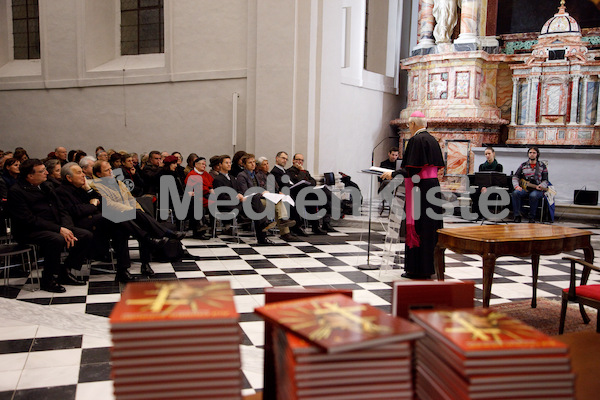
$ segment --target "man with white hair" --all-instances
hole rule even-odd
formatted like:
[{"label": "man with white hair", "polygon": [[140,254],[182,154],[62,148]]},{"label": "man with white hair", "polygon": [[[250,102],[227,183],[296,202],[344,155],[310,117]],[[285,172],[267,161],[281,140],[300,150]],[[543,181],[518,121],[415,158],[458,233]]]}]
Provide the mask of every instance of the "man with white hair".
[{"label": "man with white hair", "polygon": [[[441,206],[430,203],[427,193],[431,190],[436,191],[435,196],[438,200],[442,196],[439,190],[438,169],[445,165],[440,146],[436,139],[426,131],[427,122],[424,113],[417,111],[412,113],[408,121],[408,126],[412,136],[406,147],[402,161],[401,168],[393,173],[389,172],[382,175],[382,179],[389,179],[401,173],[405,178],[406,196],[405,208],[406,224],[405,272],[402,277],[413,279],[430,279],[434,271],[434,250],[437,243],[437,230],[443,227],[442,215],[443,211]],[[419,188],[420,215],[418,219],[414,218],[413,186]],[[428,216],[428,209],[433,211],[434,217]]]},{"label": "man with white hair", "polygon": [[93,179],[93,166],[96,161],[97,160],[93,157],[89,156],[85,156],[79,161],[79,165],[83,171],[85,176],[87,180],[89,180]]}]

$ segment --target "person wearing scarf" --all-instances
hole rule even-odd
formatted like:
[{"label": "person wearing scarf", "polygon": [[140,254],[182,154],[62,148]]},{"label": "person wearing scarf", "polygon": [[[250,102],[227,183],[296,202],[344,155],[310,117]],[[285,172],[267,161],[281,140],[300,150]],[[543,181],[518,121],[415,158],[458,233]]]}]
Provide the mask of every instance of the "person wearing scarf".
[{"label": "person wearing scarf", "polygon": [[[427,199],[427,193],[431,190],[437,190],[436,198],[441,199],[441,194],[439,190],[438,169],[445,166],[440,146],[436,139],[426,131],[427,122],[424,114],[416,111],[409,117],[408,126],[412,136],[406,145],[400,169],[392,173],[386,173],[382,175],[382,179],[390,179],[401,173],[405,178],[406,193],[405,212],[406,216],[405,271],[402,277],[410,279],[430,279],[435,272],[434,263],[434,250],[437,243],[437,230],[443,227],[442,215],[443,211],[441,206],[431,204]],[[418,200],[420,208],[420,215],[415,216],[415,204]],[[437,218],[432,218],[426,213],[429,208]],[[418,197],[414,197],[418,190]]]}]

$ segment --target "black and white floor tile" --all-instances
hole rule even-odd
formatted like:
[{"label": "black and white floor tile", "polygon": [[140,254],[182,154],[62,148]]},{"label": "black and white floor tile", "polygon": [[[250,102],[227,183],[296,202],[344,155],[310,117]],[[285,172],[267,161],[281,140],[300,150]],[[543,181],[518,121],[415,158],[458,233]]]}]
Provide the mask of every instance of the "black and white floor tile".
[{"label": "black and white floor tile", "polygon": [[[119,300],[121,287],[113,281],[114,275],[92,271],[87,286],[69,287],[63,295],[40,291],[30,292],[21,288],[27,278],[10,279],[10,287],[1,287],[0,293],[0,400],[42,399],[49,400],[108,400],[113,398],[110,376],[110,339],[108,317],[115,303]],[[195,278],[230,281],[235,293],[235,301],[243,334],[241,349],[245,382],[244,394],[252,394],[262,389],[262,363],[263,323],[253,312],[254,308],[264,304],[263,288],[273,286],[345,288],[352,290],[357,301],[371,304],[389,312],[391,308],[391,282],[401,279],[402,267],[396,266],[388,270],[361,270],[356,267],[367,262],[367,223],[345,220],[338,223],[337,231],[324,236],[309,236],[302,242],[286,243],[273,237],[273,246],[256,246],[253,238],[244,239],[240,242],[226,237],[206,241],[187,239],[183,241],[188,252],[195,257],[172,263],[152,263],[159,279],[180,279]],[[492,291],[492,304],[531,298],[531,269],[529,260],[515,257],[503,257],[498,260]],[[538,290],[538,297],[558,298],[562,288],[568,286],[568,266],[561,255],[541,257]],[[447,279],[472,280],[476,282],[476,296],[480,305],[482,281],[481,260],[478,256],[461,255],[446,251]],[[372,234],[370,262],[375,265],[381,262],[384,246],[384,235],[379,231]],[[595,247],[599,248],[600,226],[572,223],[564,225],[593,230]],[[463,226],[469,223],[451,216],[445,220],[446,227]],[[397,261],[402,265],[403,245],[398,243]],[[139,263],[131,271],[139,274]],[[379,230],[382,226],[376,221],[374,227]],[[593,279],[600,284],[600,275]]]}]

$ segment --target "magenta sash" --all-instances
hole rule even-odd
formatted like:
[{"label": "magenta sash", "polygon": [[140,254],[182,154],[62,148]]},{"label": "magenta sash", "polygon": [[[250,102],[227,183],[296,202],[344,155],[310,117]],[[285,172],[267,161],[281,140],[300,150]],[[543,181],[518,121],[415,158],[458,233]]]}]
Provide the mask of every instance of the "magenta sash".
[{"label": "magenta sash", "polygon": [[[414,215],[413,194],[412,192],[414,185],[411,178],[405,178],[406,204],[406,226],[407,230],[406,237],[406,244],[409,248],[420,247],[420,239],[415,229]],[[428,179],[437,178],[438,167],[433,166],[424,166],[418,174],[421,179]]]}]

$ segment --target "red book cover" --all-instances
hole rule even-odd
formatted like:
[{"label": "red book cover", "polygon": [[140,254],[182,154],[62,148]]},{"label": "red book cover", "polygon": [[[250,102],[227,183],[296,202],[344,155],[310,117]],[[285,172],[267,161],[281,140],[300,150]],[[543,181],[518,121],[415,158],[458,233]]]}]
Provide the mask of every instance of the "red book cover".
[{"label": "red book cover", "polygon": [[[352,299],[352,291],[343,289],[288,288],[276,287],[264,288],[265,304],[269,304],[275,302],[299,299],[337,293],[343,294]],[[266,321],[264,329],[264,357],[263,400],[276,400],[277,382],[274,378],[275,376],[274,364],[275,364],[273,351],[272,330],[271,324]]]},{"label": "red book cover", "polygon": [[460,308],[473,307],[474,295],[474,283],[469,281],[461,282],[437,281],[393,281],[392,308],[392,315],[408,319],[409,317],[409,310],[416,309],[449,308]]},{"label": "red book cover", "polygon": [[233,299],[233,293],[228,282],[223,281],[213,282],[197,279],[192,280],[172,281],[134,282],[128,284],[122,294],[121,299],[114,308],[110,316],[111,329],[115,331],[121,329],[141,328],[155,326],[163,326],[196,325],[202,322],[213,325],[219,322],[236,323],[238,318]]},{"label": "red book cover", "polygon": [[411,311],[411,318],[431,335],[453,349],[469,358],[474,357],[503,356],[526,354],[567,354],[567,346],[530,326],[505,314],[485,308],[473,308],[445,311],[423,310]]},{"label": "red book cover", "polygon": [[413,340],[423,336],[423,329],[406,320],[388,315],[384,312],[367,304],[359,304],[346,296],[337,294],[269,304],[254,310],[269,322],[280,325],[293,332],[305,340],[331,353],[336,353],[373,347],[394,342]]},{"label": "red book cover", "polygon": [[497,356],[493,356],[482,358],[467,358],[463,355],[455,352],[449,347],[441,345],[427,336],[417,342],[417,348],[421,347],[429,349],[435,355],[446,363],[450,365],[463,375],[468,376],[480,374],[497,374],[509,372],[518,373],[525,373],[533,371],[546,372],[571,372],[570,359],[561,354],[536,355],[534,358],[530,355],[512,355],[505,357]]},{"label": "red book cover", "polygon": [[144,354],[137,357],[118,357],[112,354],[111,357],[113,368],[124,367],[140,368],[149,365],[159,365],[165,363],[176,363],[183,364],[204,363],[208,365],[215,362],[224,362],[228,361],[233,362],[237,360],[239,363],[240,357],[239,346],[235,346],[228,352],[221,351],[217,352],[207,351],[202,351],[198,352],[187,349],[187,351],[180,354],[172,354],[150,355]]}]

